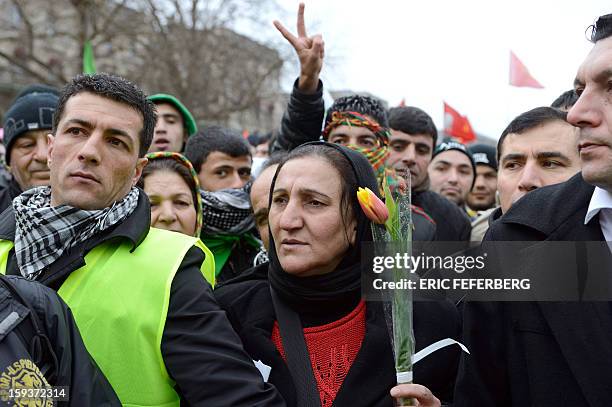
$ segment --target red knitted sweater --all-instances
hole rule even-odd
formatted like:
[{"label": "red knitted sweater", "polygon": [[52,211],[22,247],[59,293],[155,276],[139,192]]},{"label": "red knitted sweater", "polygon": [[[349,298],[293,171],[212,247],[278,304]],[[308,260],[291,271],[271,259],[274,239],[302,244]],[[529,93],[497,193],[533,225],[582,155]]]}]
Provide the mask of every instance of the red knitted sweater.
[{"label": "red knitted sweater", "polygon": [[[331,406],[361,346],[365,334],[366,310],[365,302],[361,301],[353,311],[341,319],[325,325],[314,327],[304,328],[304,335],[319,393],[322,407],[327,407]],[[275,322],[272,332],[272,340],[284,359],[286,359],[277,322]]]}]

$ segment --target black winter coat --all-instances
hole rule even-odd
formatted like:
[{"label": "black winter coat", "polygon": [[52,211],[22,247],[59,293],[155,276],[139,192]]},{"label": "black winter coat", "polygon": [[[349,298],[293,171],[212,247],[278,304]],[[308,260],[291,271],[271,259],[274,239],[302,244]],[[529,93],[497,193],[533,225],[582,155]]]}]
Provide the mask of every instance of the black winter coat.
[{"label": "black winter coat", "polygon": [[[612,381],[609,376],[612,369],[612,304],[608,302],[469,302],[464,305],[464,344],[471,350],[471,355],[463,355],[455,391],[455,406],[476,407],[503,406],[537,406],[541,407],[574,406],[612,406]],[[492,223],[483,241],[604,241],[597,216],[585,225],[584,220],[594,188],[583,180],[580,173],[567,182],[538,189],[523,197],[503,216]],[[588,262],[589,257],[577,256],[576,275],[595,267],[607,271],[612,270],[609,248],[602,244],[604,262]]]},{"label": "black winter coat", "polygon": [[10,206],[12,206],[12,200],[16,197],[22,193],[22,190],[14,179],[11,179],[7,186],[0,190],[0,213]]},{"label": "black winter coat", "polygon": [[436,235],[435,240],[443,242],[458,241],[462,241],[469,242],[472,228],[467,214],[454,203],[440,195],[430,190],[413,192],[412,199],[412,204],[422,208],[436,223]]}]

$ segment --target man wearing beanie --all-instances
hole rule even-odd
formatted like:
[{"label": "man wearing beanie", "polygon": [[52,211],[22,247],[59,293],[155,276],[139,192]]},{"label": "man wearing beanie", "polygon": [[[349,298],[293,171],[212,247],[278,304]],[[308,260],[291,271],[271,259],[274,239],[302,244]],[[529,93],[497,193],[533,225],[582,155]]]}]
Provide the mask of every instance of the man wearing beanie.
[{"label": "man wearing beanie", "polygon": [[476,176],[472,190],[468,195],[466,206],[466,210],[472,222],[472,229],[470,241],[481,242],[488,228],[490,215],[496,210],[497,180],[497,176],[498,166],[496,156],[496,148],[485,144],[475,144],[468,147],[468,151],[472,154],[473,159],[476,166]]},{"label": "man wearing beanie", "polygon": [[188,109],[174,96],[160,93],[150,96],[149,99],[155,104],[157,112],[157,120],[155,128],[154,137],[149,152],[165,151],[172,152],[182,152],[188,138],[197,132],[197,127],[195,119]]},{"label": "man wearing beanie", "polygon": [[473,185],[476,171],[473,159],[465,146],[459,142],[449,138],[444,140],[436,149],[434,152],[432,161],[429,166],[428,171],[431,184],[429,189],[440,194],[453,202],[463,208],[469,193]]},{"label": "man wearing beanie", "polygon": [[17,98],[9,108],[5,115],[3,126],[4,133],[3,142],[6,152],[6,163],[12,176],[12,180],[7,187],[0,191],[0,211],[4,211],[11,204],[13,199],[24,191],[36,186],[49,185],[49,169],[47,165],[47,135],[52,128],[52,120],[58,101],[57,95],[49,92],[40,92],[34,91]]},{"label": "man wearing beanie", "polygon": [[468,151],[471,155],[476,166],[476,175],[473,187],[467,198],[467,204],[466,209],[468,214],[472,219],[476,217],[480,211],[487,210],[494,207],[496,202],[497,180],[497,169],[496,151],[495,147],[483,144],[475,144],[468,147]]}]

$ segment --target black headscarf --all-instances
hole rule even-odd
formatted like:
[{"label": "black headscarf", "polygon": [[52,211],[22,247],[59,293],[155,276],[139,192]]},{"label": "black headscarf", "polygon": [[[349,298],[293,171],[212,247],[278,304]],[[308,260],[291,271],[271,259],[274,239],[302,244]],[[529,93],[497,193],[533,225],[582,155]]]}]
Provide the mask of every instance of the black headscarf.
[{"label": "black headscarf", "polygon": [[[300,316],[304,326],[319,325],[334,321],[349,313],[357,305],[361,298],[361,275],[360,271],[361,251],[361,242],[372,241],[370,222],[359,208],[356,195],[358,187],[367,187],[378,195],[378,186],[375,174],[370,163],[362,154],[339,145],[325,142],[311,142],[294,149],[296,153],[306,146],[320,145],[337,150],[347,159],[354,172],[358,184],[350,186],[355,191],[348,198],[356,219],[357,225],[355,244],[350,246],[343,258],[334,271],[322,275],[299,277],[286,273],[283,269],[278,259],[272,234],[270,230],[269,259],[270,257],[269,280],[271,285],[281,299],[294,309]],[[277,170],[272,182],[269,205],[272,205],[272,194],[282,164]]]}]

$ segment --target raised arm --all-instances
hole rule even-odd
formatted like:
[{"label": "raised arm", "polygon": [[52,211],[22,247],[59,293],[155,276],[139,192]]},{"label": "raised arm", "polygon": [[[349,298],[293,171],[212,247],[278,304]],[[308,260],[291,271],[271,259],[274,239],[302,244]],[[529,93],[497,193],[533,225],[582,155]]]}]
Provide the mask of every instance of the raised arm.
[{"label": "raised arm", "polygon": [[302,2],[298,7],[297,26],[297,36],[293,34],[278,21],[274,21],[274,25],[295,50],[300,62],[300,74],[294,85],[287,107],[282,117],[280,130],[277,138],[271,148],[272,152],[281,150],[289,151],[301,144],[319,139],[324,115],[324,108],[322,84],[319,78],[323,63],[324,53],[324,43],[321,35],[315,35],[311,37],[307,36],[304,20],[304,5]]}]

